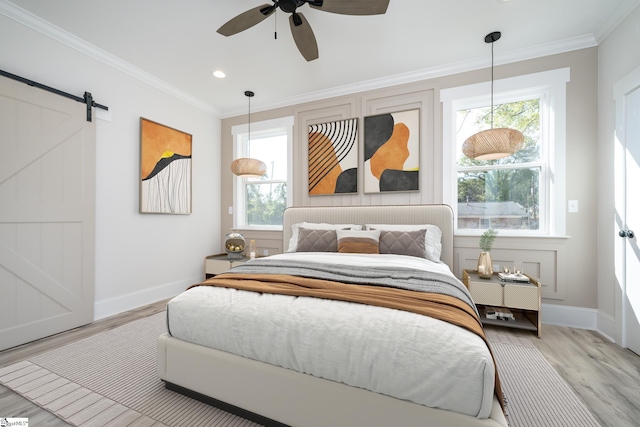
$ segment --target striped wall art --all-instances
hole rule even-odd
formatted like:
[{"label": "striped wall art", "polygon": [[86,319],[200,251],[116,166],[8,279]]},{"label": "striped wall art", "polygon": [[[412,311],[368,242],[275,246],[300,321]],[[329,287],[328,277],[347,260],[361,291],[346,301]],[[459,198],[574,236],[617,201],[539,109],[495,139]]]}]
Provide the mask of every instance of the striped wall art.
[{"label": "striped wall art", "polygon": [[320,124],[310,125],[308,135],[308,181],[309,195],[328,195],[353,194],[358,192],[358,122],[357,118],[343,120]]}]

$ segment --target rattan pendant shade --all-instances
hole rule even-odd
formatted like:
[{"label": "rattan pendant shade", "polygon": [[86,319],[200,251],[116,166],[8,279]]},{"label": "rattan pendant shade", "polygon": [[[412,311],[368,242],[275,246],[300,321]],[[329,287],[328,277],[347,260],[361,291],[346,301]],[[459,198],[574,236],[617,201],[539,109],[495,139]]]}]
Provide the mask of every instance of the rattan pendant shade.
[{"label": "rattan pendant shade", "polygon": [[492,43],[491,78],[491,129],[482,131],[475,134],[470,137],[463,143],[462,150],[465,156],[472,159],[479,160],[493,160],[507,157],[515,153],[521,149],[524,142],[524,136],[520,131],[508,128],[493,128],[493,80],[494,61],[493,48],[493,43],[501,38],[501,32],[492,32],[485,37],[485,43]]},{"label": "rattan pendant shade", "polygon": [[516,130],[508,128],[494,128],[474,134],[463,143],[462,150],[466,157],[478,160],[493,160],[510,156],[520,150],[524,141],[524,137],[522,133]]},{"label": "rattan pendant shade", "polygon": [[[255,178],[260,177],[266,174],[267,170],[266,164],[258,159],[250,158],[238,158],[231,163],[231,170],[235,175],[246,178]],[[245,96],[247,96],[249,100],[248,117],[248,140],[251,141],[251,116],[250,99],[254,96],[254,92],[250,91],[245,91]]]},{"label": "rattan pendant shade", "polygon": [[249,158],[238,158],[232,162],[231,167],[232,172],[237,176],[246,177],[259,177],[265,175],[267,171],[267,168],[265,163],[257,159]]}]

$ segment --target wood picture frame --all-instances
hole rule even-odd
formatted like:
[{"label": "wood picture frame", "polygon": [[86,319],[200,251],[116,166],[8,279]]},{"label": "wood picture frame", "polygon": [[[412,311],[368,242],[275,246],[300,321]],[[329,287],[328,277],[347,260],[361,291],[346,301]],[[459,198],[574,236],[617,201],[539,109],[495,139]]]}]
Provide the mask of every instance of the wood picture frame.
[{"label": "wood picture frame", "polygon": [[308,129],[308,187],[309,195],[325,195],[358,194],[358,118],[352,118],[343,120],[311,125]]},{"label": "wood picture frame", "polygon": [[381,114],[364,117],[364,162],[363,166],[364,186],[364,193],[405,192],[419,192],[420,146],[420,109],[413,109],[399,112]]},{"label": "wood picture frame", "polygon": [[192,214],[192,135],[141,117],[140,126],[140,213],[181,214]]}]

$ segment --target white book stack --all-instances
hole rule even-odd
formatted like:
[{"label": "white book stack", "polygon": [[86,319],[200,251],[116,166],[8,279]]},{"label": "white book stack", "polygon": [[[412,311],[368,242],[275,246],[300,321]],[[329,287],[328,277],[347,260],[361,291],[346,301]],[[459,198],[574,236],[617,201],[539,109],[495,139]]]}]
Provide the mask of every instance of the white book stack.
[{"label": "white book stack", "polygon": [[520,283],[529,283],[530,281],[528,277],[526,275],[522,274],[508,273],[504,273],[500,272],[499,274],[498,272],[498,278],[502,281]]},{"label": "white book stack", "polygon": [[515,321],[515,318],[512,312],[508,308],[502,307],[486,307],[484,314],[487,319],[499,320],[510,321]]}]

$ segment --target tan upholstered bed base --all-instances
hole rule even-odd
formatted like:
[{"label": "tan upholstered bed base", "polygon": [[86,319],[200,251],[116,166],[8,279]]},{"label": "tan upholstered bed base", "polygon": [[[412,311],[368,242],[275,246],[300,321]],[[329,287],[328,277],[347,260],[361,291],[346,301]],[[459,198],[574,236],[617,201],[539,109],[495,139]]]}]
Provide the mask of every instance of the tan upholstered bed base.
[{"label": "tan upholstered bed base", "polygon": [[[158,371],[162,380],[199,394],[284,424],[297,427],[410,427],[508,426],[495,394],[490,419],[479,419],[448,411],[431,408],[260,362],[183,341],[164,334],[158,339]],[[291,225],[298,222],[319,222],[365,224],[436,224],[442,231],[442,260],[453,270],[453,217],[451,207],[444,205],[413,205],[401,206],[302,207],[286,209],[283,220],[283,247],[287,249],[291,231]],[[238,414],[249,418],[246,412]],[[261,423],[265,420],[254,420]]]},{"label": "tan upholstered bed base", "polygon": [[158,339],[158,365],[159,375],[162,380],[290,426],[315,427],[331,427],[447,426],[508,426],[495,395],[491,418],[482,420],[448,411],[431,408],[315,377],[183,341],[164,334]]}]

